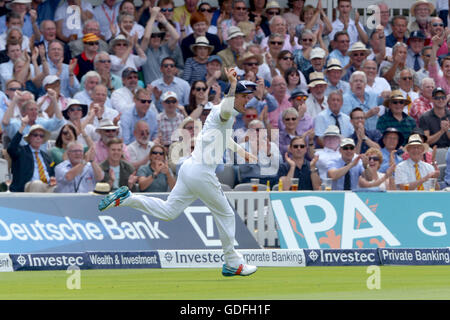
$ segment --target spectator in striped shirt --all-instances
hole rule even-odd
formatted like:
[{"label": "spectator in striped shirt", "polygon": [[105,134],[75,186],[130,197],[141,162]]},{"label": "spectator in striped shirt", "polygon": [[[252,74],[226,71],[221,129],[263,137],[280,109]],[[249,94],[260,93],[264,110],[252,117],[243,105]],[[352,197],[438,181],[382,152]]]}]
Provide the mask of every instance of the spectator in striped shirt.
[{"label": "spectator in striped shirt", "polygon": [[195,41],[195,43],[190,46],[191,51],[194,53],[194,57],[187,58],[185,63],[184,70],[182,78],[191,84],[195,81],[204,79],[207,73],[206,65],[208,61],[210,55],[214,49],[214,46],[210,45],[208,40],[206,37],[200,36]]}]

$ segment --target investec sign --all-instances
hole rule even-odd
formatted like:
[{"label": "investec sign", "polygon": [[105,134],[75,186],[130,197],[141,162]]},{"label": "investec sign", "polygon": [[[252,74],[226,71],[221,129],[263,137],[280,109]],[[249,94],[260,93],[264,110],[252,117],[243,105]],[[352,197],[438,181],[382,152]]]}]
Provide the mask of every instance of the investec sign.
[{"label": "investec sign", "polygon": [[279,226],[279,235],[281,247],[290,249],[303,248],[317,249],[322,248],[342,249],[398,247],[415,248],[427,248],[447,247],[449,243],[447,228],[450,222],[450,211],[448,205],[450,198],[450,193],[442,192],[417,192],[369,193],[337,192],[284,192],[270,194],[272,208]]}]

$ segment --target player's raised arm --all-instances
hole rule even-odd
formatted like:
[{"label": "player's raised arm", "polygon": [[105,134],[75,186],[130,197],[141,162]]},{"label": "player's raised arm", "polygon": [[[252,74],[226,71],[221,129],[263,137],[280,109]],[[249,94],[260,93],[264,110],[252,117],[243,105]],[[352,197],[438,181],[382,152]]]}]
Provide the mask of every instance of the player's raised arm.
[{"label": "player's raised arm", "polygon": [[230,84],[230,88],[228,92],[227,96],[221,105],[220,118],[221,116],[222,121],[227,121],[231,116],[234,107],[235,95],[237,83],[237,74],[233,67],[228,69],[224,69],[227,77]]}]

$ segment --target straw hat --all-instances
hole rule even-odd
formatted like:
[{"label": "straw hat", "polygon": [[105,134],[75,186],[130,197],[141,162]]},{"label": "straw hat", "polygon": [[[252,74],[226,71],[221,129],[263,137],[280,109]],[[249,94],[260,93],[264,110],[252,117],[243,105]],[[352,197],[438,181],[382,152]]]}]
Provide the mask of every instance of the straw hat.
[{"label": "straw hat", "polygon": [[102,182],[98,182],[97,184],[96,182],[95,188],[90,194],[102,195],[106,195],[110,193],[111,189],[110,185],[108,183]]},{"label": "straw hat", "polygon": [[342,66],[340,60],[335,58],[331,58],[330,60],[329,58],[326,68],[327,71],[332,70],[342,70]]},{"label": "straw hat", "polygon": [[214,50],[214,46],[210,45],[208,39],[204,36],[200,36],[198,37],[197,37],[194,44],[190,45],[190,49],[194,54],[195,52],[195,47],[207,47],[209,50],[208,56]]},{"label": "straw hat", "polygon": [[435,10],[435,6],[430,2],[426,0],[417,0],[411,7],[410,11],[412,16],[413,15],[414,15],[415,10],[418,5],[422,4],[426,4],[428,5],[430,10],[430,14]]},{"label": "straw hat", "polygon": [[419,134],[413,134],[408,138],[408,142],[405,147],[407,151],[410,146],[418,145],[422,147],[425,152],[425,146]]},{"label": "straw hat", "polygon": [[26,135],[22,138],[28,143],[30,143],[29,138],[32,133],[37,130],[42,130],[44,133],[44,139],[42,143],[43,144],[47,142],[49,140],[51,133],[45,129],[42,125],[36,124],[34,124],[30,129],[27,135]]},{"label": "straw hat", "polygon": [[244,33],[239,29],[241,28],[234,26],[232,26],[228,28],[227,38],[227,42],[228,41],[232,39],[239,36],[245,37]]},{"label": "straw hat", "polygon": [[340,132],[339,128],[335,125],[329,125],[325,131],[323,137],[328,136],[336,136],[340,137]]},{"label": "straw hat", "polygon": [[112,49],[116,44],[119,41],[123,41],[127,42],[128,45],[129,43],[129,39],[128,39],[124,36],[126,35],[120,34],[119,35],[114,38],[114,39],[110,41],[109,49],[112,50]]},{"label": "straw hat", "polygon": [[323,84],[327,85],[327,83],[325,80],[324,74],[321,72],[311,72],[309,76],[310,81],[308,85],[308,87],[315,87],[316,85]]},{"label": "straw hat", "polygon": [[241,56],[237,62],[237,66],[241,69],[243,69],[243,66],[246,60],[253,59],[251,58],[257,59],[258,66],[259,64],[260,66],[263,62],[263,59],[261,55],[252,53],[252,52],[247,51]]},{"label": "straw hat", "polygon": [[113,120],[107,119],[102,119],[99,124],[99,125],[96,129],[97,132],[101,130],[115,130],[119,129],[119,126],[114,125],[112,121]]},{"label": "straw hat", "polygon": [[393,90],[390,95],[390,97],[383,102],[383,104],[385,107],[389,107],[389,103],[392,101],[396,100],[403,101],[404,104],[406,104],[410,101],[406,98],[405,98],[400,90]]},{"label": "straw hat", "polygon": [[363,51],[367,54],[365,55],[369,55],[371,52],[362,42],[358,41],[354,43],[349,50],[348,50],[346,55],[349,56],[355,51]]}]

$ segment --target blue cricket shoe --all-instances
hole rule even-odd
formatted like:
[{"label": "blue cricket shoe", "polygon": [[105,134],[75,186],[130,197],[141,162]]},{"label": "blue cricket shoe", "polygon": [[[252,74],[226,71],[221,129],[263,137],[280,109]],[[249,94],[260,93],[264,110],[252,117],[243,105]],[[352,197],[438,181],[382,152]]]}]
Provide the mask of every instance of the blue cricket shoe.
[{"label": "blue cricket shoe", "polygon": [[120,205],[123,201],[129,197],[130,197],[131,193],[128,187],[127,186],[123,186],[119,188],[114,192],[104,197],[100,202],[98,206],[99,211],[103,211],[113,207],[116,207]]},{"label": "blue cricket shoe", "polygon": [[240,264],[238,268],[234,268],[224,264],[222,270],[222,276],[228,276],[226,277],[239,275],[240,276],[248,276],[256,272],[257,271],[257,267],[252,265],[242,264]]}]

